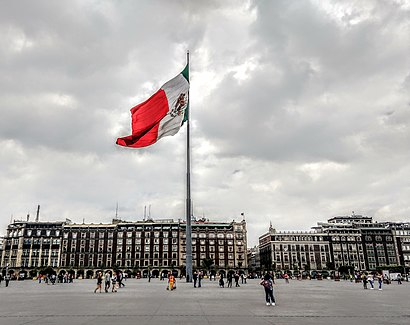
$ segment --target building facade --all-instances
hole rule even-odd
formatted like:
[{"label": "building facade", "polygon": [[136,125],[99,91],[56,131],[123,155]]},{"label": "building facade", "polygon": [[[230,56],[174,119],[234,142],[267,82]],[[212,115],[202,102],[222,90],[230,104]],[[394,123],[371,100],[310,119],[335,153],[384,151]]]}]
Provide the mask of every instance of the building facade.
[{"label": "building facade", "polygon": [[16,221],[8,226],[7,232],[3,241],[3,251],[1,257],[1,268],[8,266],[10,270],[26,270],[50,266],[53,267],[59,267],[61,240],[63,226],[63,222],[30,222]]},{"label": "building facade", "polygon": [[387,223],[386,226],[391,229],[397,257],[399,261],[398,265],[399,264],[404,266],[408,269],[410,269],[410,223]]},{"label": "building facade", "polygon": [[372,218],[355,214],[351,216],[341,216],[332,218],[325,222],[319,222],[311,231],[299,232],[279,232],[271,227],[267,233],[259,237],[261,268],[266,270],[270,269],[291,271],[296,270],[338,270],[343,267],[358,271],[373,271],[380,268],[401,267],[403,272],[408,270],[410,266],[410,223],[374,222]]},{"label": "building facade", "polygon": [[[1,267],[7,266],[12,273],[25,273],[31,276],[50,266],[56,272],[69,272],[82,277],[93,277],[98,270],[109,270],[118,269],[132,273],[138,273],[142,276],[147,276],[149,271],[154,277],[171,270],[178,275],[184,272],[184,267],[186,259],[186,226],[185,222],[167,219],[130,222],[115,220],[110,224],[73,224],[69,222],[30,222],[16,221],[9,225],[4,240],[4,247],[1,257]],[[213,222],[202,219],[192,221],[192,257],[194,269],[200,269],[206,273],[226,272],[230,270],[245,270],[247,266],[246,254],[247,242],[247,231],[245,219],[239,222],[233,221],[229,223]]]},{"label": "building facade", "polygon": [[286,271],[291,270],[295,271],[304,270],[318,270],[325,269],[332,260],[329,239],[327,234],[322,232],[310,231],[303,232],[299,231],[290,231],[282,232],[270,227],[269,232],[259,238],[260,262],[262,270],[268,270],[272,269],[278,271]]},{"label": "building facade", "polygon": [[253,246],[255,247],[248,248],[247,255],[247,261],[248,269],[251,273],[255,273],[261,269],[261,264],[259,250],[259,246]]}]

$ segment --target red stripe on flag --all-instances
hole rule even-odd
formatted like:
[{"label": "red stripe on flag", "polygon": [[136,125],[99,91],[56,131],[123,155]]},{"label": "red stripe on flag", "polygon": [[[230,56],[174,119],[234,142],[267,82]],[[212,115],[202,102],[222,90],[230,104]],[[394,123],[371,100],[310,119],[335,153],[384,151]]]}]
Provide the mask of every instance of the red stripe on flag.
[{"label": "red stripe on flag", "polygon": [[165,117],[169,110],[167,97],[164,91],[161,88],[160,90],[143,103],[139,104],[131,109],[132,119],[132,135],[117,139],[117,144],[122,146],[138,148],[148,146],[156,142],[158,135],[158,129],[160,121]]}]

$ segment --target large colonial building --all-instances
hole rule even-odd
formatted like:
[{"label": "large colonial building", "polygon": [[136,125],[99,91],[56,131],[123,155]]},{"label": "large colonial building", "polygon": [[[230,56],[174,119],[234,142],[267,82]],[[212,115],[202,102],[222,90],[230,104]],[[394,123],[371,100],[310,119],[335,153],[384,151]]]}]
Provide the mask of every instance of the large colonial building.
[{"label": "large colonial building", "polygon": [[[186,257],[186,225],[184,221],[164,220],[153,220],[130,222],[114,219],[112,224],[73,224],[69,222],[40,222],[16,221],[9,225],[4,240],[3,251],[1,257],[1,267],[8,266],[10,272],[26,273],[31,276],[50,266],[56,272],[69,272],[79,276],[92,277],[97,270],[107,270],[118,269],[132,273],[139,273],[144,276],[150,271],[154,276],[172,269],[174,273],[183,273]],[[193,268],[202,269],[205,273],[226,272],[230,270],[245,270],[247,266],[246,254],[247,242],[247,232],[245,219],[239,222],[233,221],[229,223],[213,222],[202,219],[192,222],[192,252]]]},{"label": "large colonial building", "polygon": [[279,232],[270,226],[269,232],[261,237],[259,241],[260,253],[260,260],[261,266],[266,270],[272,269],[279,270],[316,270],[325,269],[327,265],[332,259],[328,235],[325,233],[312,231],[308,232],[293,231],[285,232]]},{"label": "large colonial building", "polygon": [[266,270],[271,269],[287,271],[300,270],[337,270],[343,267],[348,267],[358,271],[369,270],[376,270],[377,268],[399,266],[410,268],[410,223],[381,222],[383,223],[374,222],[372,218],[353,214],[352,216],[344,216],[331,218],[326,223],[320,222],[310,231],[295,232],[283,232],[277,231],[271,226],[267,233],[259,237],[259,244],[261,268]]}]

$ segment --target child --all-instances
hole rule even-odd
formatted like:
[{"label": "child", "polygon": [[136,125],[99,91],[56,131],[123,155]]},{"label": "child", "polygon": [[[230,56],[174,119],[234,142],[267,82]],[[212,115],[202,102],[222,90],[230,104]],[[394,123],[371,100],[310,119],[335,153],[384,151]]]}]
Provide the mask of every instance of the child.
[{"label": "child", "polygon": [[168,274],[168,283],[167,290],[174,290],[176,288],[175,283],[175,278],[170,271]]}]

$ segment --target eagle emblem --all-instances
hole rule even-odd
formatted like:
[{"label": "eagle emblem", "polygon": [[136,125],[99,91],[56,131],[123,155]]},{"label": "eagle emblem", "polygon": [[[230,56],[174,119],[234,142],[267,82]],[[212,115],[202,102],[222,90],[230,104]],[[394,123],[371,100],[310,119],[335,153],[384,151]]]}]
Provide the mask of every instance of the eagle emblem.
[{"label": "eagle emblem", "polygon": [[174,106],[170,112],[171,117],[181,116],[184,112],[186,107],[187,107],[187,96],[185,93],[181,93],[178,97],[176,101]]}]

